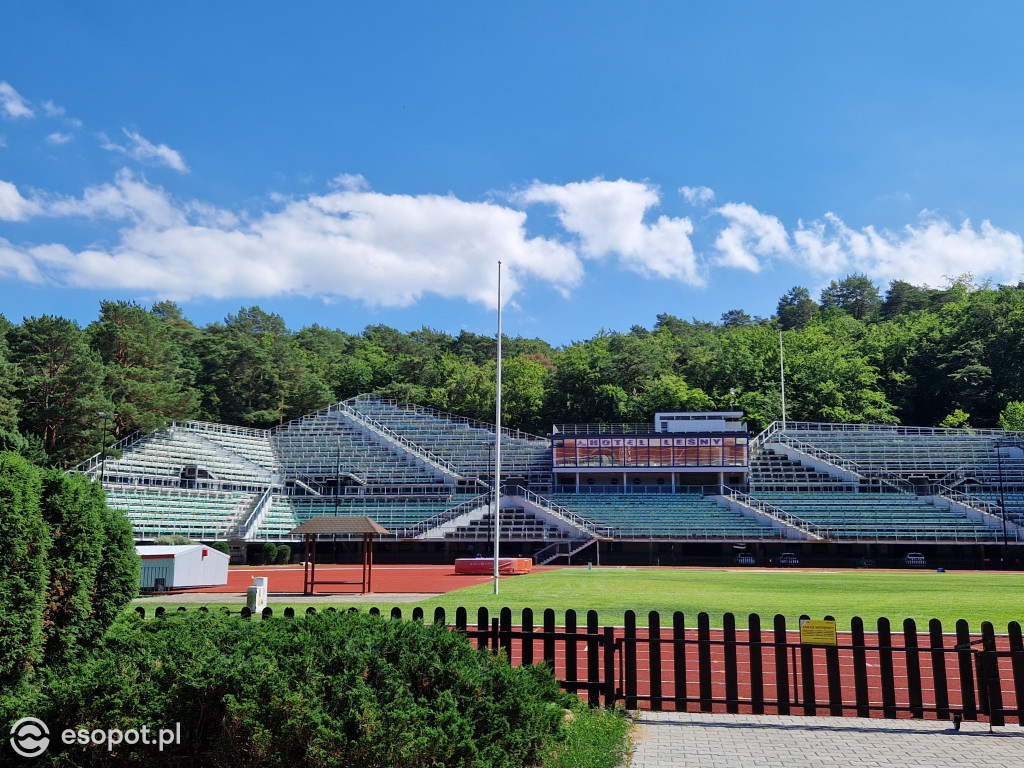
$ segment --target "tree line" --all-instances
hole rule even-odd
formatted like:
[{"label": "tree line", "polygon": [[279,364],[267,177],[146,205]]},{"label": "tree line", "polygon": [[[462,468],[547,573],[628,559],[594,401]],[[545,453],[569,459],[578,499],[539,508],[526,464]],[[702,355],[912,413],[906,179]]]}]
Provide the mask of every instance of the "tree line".
[{"label": "tree line", "polygon": [[[1024,428],[1024,286],[993,286],[962,275],[940,289],[893,280],[884,293],[863,274],[832,282],[815,300],[807,289],[797,285],[780,298],[773,317],[752,317],[741,309],[729,310],[715,323],[660,313],[652,326],[601,332],[589,339],[556,347],[539,338],[503,338],[503,425],[545,435],[554,423],[649,422],[657,411],[741,408],[753,432],[782,417],[779,332],[783,335],[787,416],[791,420]],[[496,338],[463,331],[457,336],[427,327],[406,333],[384,325],[368,325],[358,334],[316,325],[291,331],[282,317],[253,306],[201,328],[190,322],[174,302],[159,302],[148,308],[132,302],[102,301],[98,318],[83,328],[71,319],[43,315],[14,323],[0,315],[0,446],[37,462],[66,467],[135,432],[152,432],[175,420],[195,419],[266,428],[367,391],[493,422]]]}]

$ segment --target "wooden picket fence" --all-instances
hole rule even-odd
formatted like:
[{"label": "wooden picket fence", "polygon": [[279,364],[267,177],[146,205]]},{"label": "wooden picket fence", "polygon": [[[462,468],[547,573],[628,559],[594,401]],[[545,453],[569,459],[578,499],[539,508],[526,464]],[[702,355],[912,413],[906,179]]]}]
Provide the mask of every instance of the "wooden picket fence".
[{"label": "wooden picket fence", "polygon": [[[479,647],[505,653],[514,664],[549,663],[564,689],[584,696],[591,704],[637,709],[764,714],[986,720],[992,725],[1024,724],[1024,647],[1020,622],[1010,622],[1005,635],[997,635],[991,622],[983,622],[980,634],[972,634],[965,619],[956,622],[955,633],[946,634],[940,621],[932,619],[923,633],[912,619],[904,620],[901,631],[894,632],[887,618],[878,619],[874,631],[868,631],[860,618],[852,618],[849,631],[838,632],[836,646],[800,643],[799,626],[788,626],[785,617],[776,614],[770,627],[763,627],[759,614],[749,614],[746,628],[738,628],[734,614],[725,613],[721,629],[711,629],[708,613],[698,614],[695,628],[680,611],[672,614],[670,627],[662,627],[660,613],[650,611],[646,627],[638,627],[636,613],[627,610],[623,626],[601,626],[596,611],[588,611],[581,626],[575,611],[567,610],[559,623],[553,609],[544,610],[537,626],[532,609],[524,609],[517,623],[508,607],[492,617],[486,608],[479,608],[473,624],[465,607],[457,609],[452,623],[442,608],[436,608],[431,621],[459,631]],[[411,611],[411,620],[427,620],[419,606]],[[404,618],[397,606],[390,611],[393,619]],[[294,609],[287,608],[284,616],[295,616]],[[274,615],[268,607],[262,616]]]}]

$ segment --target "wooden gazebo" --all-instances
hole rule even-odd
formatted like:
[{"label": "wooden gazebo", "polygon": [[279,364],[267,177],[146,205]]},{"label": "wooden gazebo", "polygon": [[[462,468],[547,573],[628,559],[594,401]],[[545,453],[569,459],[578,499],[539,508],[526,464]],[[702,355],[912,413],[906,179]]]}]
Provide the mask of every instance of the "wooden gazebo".
[{"label": "wooden gazebo", "polygon": [[[304,572],[304,595],[313,595],[316,585],[360,585],[362,594],[372,592],[372,573],[373,555],[372,540],[374,535],[389,535],[388,531],[369,517],[358,516],[326,516],[309,519],[290,532],[291,535],[303,535],[305,543]],[[362,582],[330,580],[317,580],[315,574],[317,536],[324,535],[345,535],[362,534],[363,541],[362,554]]]}]

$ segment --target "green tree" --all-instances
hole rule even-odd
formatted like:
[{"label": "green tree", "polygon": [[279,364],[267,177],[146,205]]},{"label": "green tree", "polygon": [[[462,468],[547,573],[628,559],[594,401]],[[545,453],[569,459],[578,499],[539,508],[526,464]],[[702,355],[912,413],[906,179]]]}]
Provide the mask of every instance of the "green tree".
[{"label": "green tree", "polygon": [[550,426],[544,423],[542,414],[545,406],[545,395],[549,378],[555,370],[551,361],[540,352],[503,360],[502,402],[505,426],[521,429],[536,434],[544,434]]},{"label": "green tree", "polygon": [[780,299],[777,306],[777,315],[783,331],[802,327],[810,321],[819,308],[817,304],[811,298],[808,290],[801,286],[795,286]]},{"label": "green tree", "polygon": [[97,578],[103,559],[104,532],[102,514],[105,504],[101,490],[82,475],[72,476],[60,470],[48,470],[43,474],[41,504],[43,517],[51,532],[51,545],[47,556],[48,578],[43,626],[45,640],[44,663],[51,664],[66,662],[77,654],[90,630],[92,606]]},{"label": "green tree", "polygon": [[733,326],[748,325],[754,322],[750,315],[741,309],[732,309],[722,314],[720,322],[724,326],[728,327]]},{"label": "green tree", "polygon": [[267,427],[326,405],[333,398],[330,389],[308,366],[302,350],[293,340],[281,317],[253,306],[228,317],[224,324],[209,325],[203,338],[201,358],[203,366],[204,408],[216,420],[234,424]]},{"label": "green tree", "polygon": [[44,636],[42,631],[48,572],[46,560],[50,545],[50,535],[40,509],[41,481],[38,470],[22,457],[10,452],[0,453],[0,688],[15,682],[41,658]]},{"label": "green tree", "polygon": [[92,348],[98,352],[105,366],[105,389],[117,416],[113,425],[113,433],[119,437],[138,430],[148,433],[164,427],[172,420],[185,420],[195,416],[198,408],[198,394],[192,386],[192,372],[184,367],[184,359],[171,325],[134,303],[103,301],[101,307],[100,318],[86,329]]},{"label": "green tree", "polygon": [[999,415],[999,424],[1000,428],[1008,432],[1024,432],[1024,402],[1020,401],[1010,401]]},{"label": "green tree", "polygon": [[853,273],[840,281],[832,280],[827,288],[823,290],[820,299],[822,308],[838,308],[858,320],[863,320],[873,316],[877,313],[881,305],[878,289],[868,277],[861,273]]},{"label": "green tree", "polygon": [[883,317],[889,318],[929,308],[941,292],[932,288],[915,286],[907,282],[899,280],[893,280],[890,284],[881,307],[881,313]]},{"label": "green tree", "polygon": [[8,334],[12,358],[21,371],[17,386],[23,432],[37,436],[42,440],[44,449],[51,458],[66,466],[94,452],[100,433],[98,412],[112,410],[102,392],[103,366],[98,356],[87,344],[83,331],[73,321],[55,317],[27,318],[21,326],[13,328]]},{"label": "green tree", "polygon": [[891,423],[896,421],[893,407],[879,387],[879,372],[862,351],[863,327],[852,318],[839,315],[813,322],[801,330],[786,333],[785,354],[787,374],[787,403],[790,419],[847,423]]},{"label": "green tree", "polygon": [[141,574],[141,561],[135,550],[134,534],[130,521],[122,511],[111,508],[106,504],[102,488],[93,482],[88,489],[91,502],[99,508],[102,534],[102,561],[96,577],[89,628],[82,634],[86,641],[95,641],[103,635],[130,602],[138,596]]},{"label": "green tree", "polygon": [[946,416],[939,424],[940,427],[948,429],[965,429],[970,427],[970,414],[965,412],[958,408]]}]

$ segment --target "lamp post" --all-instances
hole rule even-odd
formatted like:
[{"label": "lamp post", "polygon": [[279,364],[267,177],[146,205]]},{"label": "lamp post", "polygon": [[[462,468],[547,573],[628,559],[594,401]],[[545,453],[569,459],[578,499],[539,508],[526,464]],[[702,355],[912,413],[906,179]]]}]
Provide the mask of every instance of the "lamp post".
[{"label": "lamp post", "polygon": [[101,455],[101,463],[100,482],[102,487],[104,482],[105,476],[106,444],[106,433],[108,420],[115,419],[118,413],[113,413],[109,414],[105,412],[100,412],[97,414],[102,420],[102,431],[100,451]]},{"label": "lamp post", "polygon": [[340,439],[337,444],[336,465],[336,471],[334,493],[334,516],[337,517],[339,512],[339,499],[341,487],[341,463],[342,445]]}]

